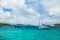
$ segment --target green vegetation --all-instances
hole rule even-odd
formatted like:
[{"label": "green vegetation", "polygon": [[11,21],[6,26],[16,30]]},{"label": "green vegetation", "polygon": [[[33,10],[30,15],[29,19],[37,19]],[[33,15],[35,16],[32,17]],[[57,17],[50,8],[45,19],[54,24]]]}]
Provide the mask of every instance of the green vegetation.
[{"label": "green vegetation", "polygon": [[60,24],[52,24],[55,26],[60,26]]},{"label": "green vegetation", "polygon": [[4,23],[0,23],[0,26],[12,26],[10,24]]}]

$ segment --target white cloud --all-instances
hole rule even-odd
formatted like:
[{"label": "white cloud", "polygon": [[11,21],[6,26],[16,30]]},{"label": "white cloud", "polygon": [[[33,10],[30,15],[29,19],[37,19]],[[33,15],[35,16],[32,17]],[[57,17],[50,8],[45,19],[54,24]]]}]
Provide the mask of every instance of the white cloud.
[{"label": "white cloud", "polygon": [[[44,6],[45,10],[46,10],[50,13],[48,14],[52,16],[53,17],[49,17],[49,20],[47,16],[46,19],[48,21],[43,21],[46,23],[47,22],[48,23],[49,21],[49,24],[58,23],[60,23],[60,18],[59,20],[60,14],[60,0],[41,0],[41,4]],[[45,19],[44,18],[44,20],[45,20]]]},{"label": "white cloud", "polygon": [[60,16],[60,7],[56,7],[56,6],[53,8],[49,9],[51,15]]},{"label": "white cloud", "polygon": [[49,11],[50,15],[52,15],[59,16],[60,14],[60,0],[42,0],[42,5],[47,9],[45,10]]},{"label": "white cloud", "polygon": [[[9,17],[11,16],[10,12],[8,12],[4,13],[1,7],[0,10],[0,20],[1,18],[0,23],[2,20],[2,22],[15,23],[29,24],[38,25],[39,21],[39,16],[42,16],[40,14],[30,7],[29,9],[25,3],[25,0],[17,0],[19,1],[15,0],[2,0],[0,3],[1,6],[2,4],[2,7],[6,7],[11,8],[15,11],[12,12],[12,18]],[[59,7],[60,4],[58,0],[43,0],[39,2],[41,3],[40,4],[44,6],[45,8],[49,13],[51,15],[59,16],[60,14],[60,5]],[[46,17],[45,19],[44,17],[44,21],[45,25],[47,21],[47,25],[49,21],[49,24],[53,23],[54,20],[57,22],[58,22],[56,19],[51,19],[50,17]],[[35,1],[37,0],[32,0]],[[41,18],[40,20],[42,20]],[[3,18],[3,16],[4,16],[4,17]]]},{"label": "white cloud", "polygon": [[5,14],[7,17],[11,17],[11,13],[10,12],[6,12]]},{"label": "white cloud", "polygon": [[[22,0],[17,0],[19,1],[13,0],[14,1],[10,0],[4,0],[6,1],[2,0],[2,1],[0,5],[2,5],[2,7],[6,7],[11,8],[15,11],[13,12],[12,13],[13,17],[12,15],[13,19],[9,18],[11,16],[10,12],[6,12],[5,14],[1,8],[2,12],[0,12],[1,13],[3,14],[0,14],[1,18],[4,18],[0,20],[0,22],[7,22],[12,23],[16,23],[29,24],[35,24],[35,25],[39,23],[37,22],[39,17],[39,14],[36,12],[31,8],[27,8],[27,4],[26,6],[24,2],[26,1]],[[28,13],[28,16],[26,17],[23,15],[27,15]],[[3,17],[4,14],[5,17]]]}]

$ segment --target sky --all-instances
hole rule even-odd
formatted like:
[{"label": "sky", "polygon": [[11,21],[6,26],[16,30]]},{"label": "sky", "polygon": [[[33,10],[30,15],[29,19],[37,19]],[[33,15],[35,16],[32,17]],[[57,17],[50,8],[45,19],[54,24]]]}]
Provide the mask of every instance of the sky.
[{"label": "sky", "polygon": [[[49,24],[50,25],[51,24],[60,23],[60,0],[0,0],[0,22],[14,24],[26,24],[35,25],[39,25],[39,21],[40,21],[40,24],[42,24],[42,20],[43,20],[43,24]],[[43,17],[43,18],[42,19],[42,17]],[[40,19],[41,20],[39,20],[39,19]]]}]

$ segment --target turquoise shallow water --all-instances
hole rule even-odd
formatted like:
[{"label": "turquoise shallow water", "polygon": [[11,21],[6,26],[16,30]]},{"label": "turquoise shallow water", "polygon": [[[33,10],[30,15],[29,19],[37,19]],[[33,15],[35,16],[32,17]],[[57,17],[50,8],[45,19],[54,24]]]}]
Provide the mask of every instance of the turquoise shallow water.
[{"label": "turquoise shallow water", "polygon": [[33,29],[27,29],[15,28],[6,28],[8,27],[5,28],[1,27],[0,30],[0,40],[60,40],[60,29],[50,29],[48,30],[44,29],[46,30]]}]

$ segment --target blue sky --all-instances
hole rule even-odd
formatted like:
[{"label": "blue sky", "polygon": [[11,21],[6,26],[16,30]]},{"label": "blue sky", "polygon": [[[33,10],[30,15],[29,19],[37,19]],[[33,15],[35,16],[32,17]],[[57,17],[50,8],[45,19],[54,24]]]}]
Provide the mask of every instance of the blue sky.
[{"label": "blue sky", "polygon": [[43,16],[43,23],[45,24],[49,24],[60,23],[60,0],[17,0],[19,1],[15,0],[0,0],[0,22],[1,22],[5,23],[3,22],[7,23],[18,24],[16,23],[25,24],[29,24],[38,25],[39,23],[39,17],[41,22],[42,20],[41,16]]}]

